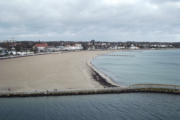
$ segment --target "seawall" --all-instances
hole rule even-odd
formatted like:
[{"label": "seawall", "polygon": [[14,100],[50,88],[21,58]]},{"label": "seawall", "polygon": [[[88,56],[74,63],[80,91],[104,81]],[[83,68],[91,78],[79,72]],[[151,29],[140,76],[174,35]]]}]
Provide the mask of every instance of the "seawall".
[{"label": "seawall", "polygon": [[24,92],[8,93],[0,93],[0,97],[30,97],[47,96],[60,96],[77,95],[85,95],[102,94],[114,94],[131,93],[140,93],[144,92],[149,93],[161,93],[172,94],[176,94],[180,95],[180,90],[178,89],[159,88],[125,88],[115,87],[111,87],[109,88],[98,89],[94,89],[72,90],[56,91],[48,91],[30,92]]},{"label": "seawall", "polygon": [[87,65],[90,69],[91,74],[94,80],[98,82],[103,86],[105,87],[103,88],[112,87],[123,87],[113,81],[110,77],[106,75],[101,72],[92,64],[92,60],[96,57],[99,55],[97,55],[91,60],[87,61]]}]

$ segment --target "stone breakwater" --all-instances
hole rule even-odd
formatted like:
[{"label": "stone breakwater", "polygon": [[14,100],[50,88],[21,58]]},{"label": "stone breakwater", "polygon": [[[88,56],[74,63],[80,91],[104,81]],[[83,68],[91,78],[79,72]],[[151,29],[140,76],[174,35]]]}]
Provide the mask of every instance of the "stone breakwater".
[{"label": "stone breakwater", "polygon": [[0,93],[0,97],[30,97],[47,96],[60,96],[77,95],[85,95],[102,94],[113,94],[130,93],[139,93],[143,92],[150,93],[163,93],[172,94],[176,94],[180,95],[180,89],[161,88],[135,88],[127,87],[129,88],[112,87],[108,87],[110,88],[94,89],[88,89],[78,90],[74,90],[54,91],[47,91],[31,92],[24,92],[4,93]]}]

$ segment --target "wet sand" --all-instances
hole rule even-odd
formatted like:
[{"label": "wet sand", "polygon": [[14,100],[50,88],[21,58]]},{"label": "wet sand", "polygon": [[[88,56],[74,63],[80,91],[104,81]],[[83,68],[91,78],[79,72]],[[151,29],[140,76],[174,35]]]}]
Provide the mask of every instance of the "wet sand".
[{"label": "wet sand", "polygon": [[19,58],[12,59],[0,60],[0,92],[5,92],[9,91],[14,92],[28,92],[49,90],[51,91],[57,89],[57,90],[74,89],[84,89],[103,88],[103,85],[102,85],[98,82],[94,80],[91,74],[91,70],[88,66],[87,62],[88,62],[94,57],[97,55],[106,53],[109,51],[82,51],[78,52],[73,52],[54,54],[42,55],[38,56],[34,56]]}]

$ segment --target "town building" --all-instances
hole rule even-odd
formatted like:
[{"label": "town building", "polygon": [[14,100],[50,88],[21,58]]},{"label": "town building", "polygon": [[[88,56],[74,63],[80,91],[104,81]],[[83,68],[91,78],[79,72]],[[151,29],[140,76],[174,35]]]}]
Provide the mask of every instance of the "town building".
[{"label": "town building", "polygon": [[82,45],[77,43],[78,44],[70,45],[66,45],[64,48],[64,50],[69,50],[67,51],[72,50],[82,50],[83,49]]},{"label": "town building", "polygon": [[9,56],[10,55],[14,55],[14,57],[17,53],[15,47],[12,47],[10,51],[8,51]]},{"label": "town building", "polygon": [[33,48],[35,52],[46,52],[47,50],[48,44],[46,43],[38,43],[34,45]]},{"label": "town building", "polygon": [[5,49],[1,47],[0,48],[0,57],[7,55],[7,53],[6,49]]},{"label": "town building", "polygon": [[139,47],[138,47],[133,44],[131,44],[130,49],[137,50],[135,49],[139,49]]}]

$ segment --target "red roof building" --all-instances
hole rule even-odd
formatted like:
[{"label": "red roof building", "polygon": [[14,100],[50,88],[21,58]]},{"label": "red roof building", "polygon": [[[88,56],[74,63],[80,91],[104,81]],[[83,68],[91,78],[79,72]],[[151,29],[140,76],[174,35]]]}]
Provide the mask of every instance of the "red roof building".
[{"label": "red roof building", "polygon": [[38,43],[37,45],[36,43],[34,47],[48,47],[48,44],[46,43]]}]

